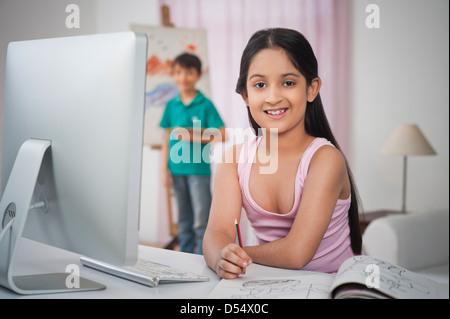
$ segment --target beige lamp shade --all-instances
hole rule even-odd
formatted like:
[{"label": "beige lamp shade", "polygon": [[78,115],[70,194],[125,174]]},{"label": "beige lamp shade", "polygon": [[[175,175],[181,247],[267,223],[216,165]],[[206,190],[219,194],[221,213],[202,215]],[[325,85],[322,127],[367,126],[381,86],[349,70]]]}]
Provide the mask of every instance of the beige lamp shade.
[{"label": "beige lamp shade", "polygon": [[431,146],[417,125],[413,124],[405,124],[396,126],[394,130],[381,147],[379,153],[383,155],[400,155],[404,156],[417,155],[432,155],[436,154],[435,150]]}]

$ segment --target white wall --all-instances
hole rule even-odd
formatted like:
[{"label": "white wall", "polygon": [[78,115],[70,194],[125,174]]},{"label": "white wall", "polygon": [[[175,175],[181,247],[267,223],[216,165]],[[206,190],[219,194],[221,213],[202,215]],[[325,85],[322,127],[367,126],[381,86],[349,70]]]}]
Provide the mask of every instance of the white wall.
[{"label": "white wall", "polygon": [[[37,1],[21,0],[0,0],[0,124],[3,128],[4,81],[7,46],[9,42],[41,38],[70,36],[95,33],[96,8],[93,2],[89,0],[84,0],[76,1],[80,9],[80,28],[74,28],[70,29],[66,27],[66,19],[69,14],[66,10],[67,5],[74,2],[69,0],[41,0]],[[0,129],[0,152],[1,150],[3,129]]]},{"label": "white wall", "polygon": [[[362,200],[366,210],[383,209],[401,209],[402,171],[402,158],[377,155],[378,149],[396,125],[403,123],[416,123],[437,152],[437,156],[410,157],[408,161],[407,202],[406,206],[408,210],[416,211],[449,207],[449,27],[449,2],[445,0],[353,0],[353,43],[352,98],[353,104],[352,151],[349,157]],[[380,29],[368,29],[365,25],[366,14],[365,9],[370,2],[380,6]]]},{"label": "white wall", "polygon": [[130,31],[130,24],[134,24],[155,25],[160,23],[159,15],[158,0],[95,0],[96,6],[96,29],[98,33]]}]

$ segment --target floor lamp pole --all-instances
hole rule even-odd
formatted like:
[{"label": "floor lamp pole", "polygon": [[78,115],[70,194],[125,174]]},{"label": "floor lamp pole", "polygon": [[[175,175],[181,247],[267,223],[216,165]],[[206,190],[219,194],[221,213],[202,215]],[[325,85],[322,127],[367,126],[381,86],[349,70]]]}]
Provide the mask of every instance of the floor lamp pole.
[{"label": "floor lamp pole", "polygon": [[408,156],[404,155],[403,160],[403,184],[402,203],[402,213],[406,213],[406,192],[407,174],[407,157]]}]

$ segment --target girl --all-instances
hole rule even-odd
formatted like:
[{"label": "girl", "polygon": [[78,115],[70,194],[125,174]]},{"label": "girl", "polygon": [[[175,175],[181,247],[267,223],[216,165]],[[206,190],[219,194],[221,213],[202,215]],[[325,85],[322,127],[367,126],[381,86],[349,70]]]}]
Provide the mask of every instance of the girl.
[{"label": "girl", "polygon": [[[209,266],[222,278],[236,278],[253,262],[276,267],[317,271],[334,273],[345,259],[361,252],[361,234],[359,228],[357,197],[350,170],[330,129],[320,98],[321,81],[318,75],[316,58],[308,41],[297,31],[279,28],[258,31],[250,39],[243,53],[236,90],[242,97],[248,108],[250,122],[257,135],[255,139],[227,150],[236,154],[236,159],[230,163],[222,162],[217,169],[210,217],[203,243],[204,258]],[[243,206],[260,245],[240,248],[236,243],[235,219],[239,219]],[[260,156],[269,150],[275,136],[277,140],[277,152],[270,152],[269,159],[279,161],[275,172],[268,174],[262,173],[267,158]]]}]

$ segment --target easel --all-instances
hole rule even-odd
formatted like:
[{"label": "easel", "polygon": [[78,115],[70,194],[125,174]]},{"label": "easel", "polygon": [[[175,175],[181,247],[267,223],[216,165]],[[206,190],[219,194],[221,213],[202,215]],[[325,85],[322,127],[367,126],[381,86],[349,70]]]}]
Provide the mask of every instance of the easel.
[{"label": "easel", "polygon": [[173,27],[174,25],[171,23],[170,18],[170,9],[167,5],[163,5],[161,8],[161,22],[163,26]]}]

